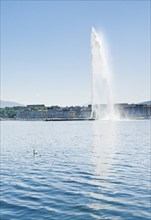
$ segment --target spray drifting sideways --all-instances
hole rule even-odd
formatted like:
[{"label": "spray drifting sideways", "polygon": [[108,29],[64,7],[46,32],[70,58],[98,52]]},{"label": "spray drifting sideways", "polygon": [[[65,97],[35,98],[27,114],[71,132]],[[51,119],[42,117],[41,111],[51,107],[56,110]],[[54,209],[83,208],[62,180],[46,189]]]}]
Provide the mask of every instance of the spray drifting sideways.
[{"label": "spray drifting sideways", "polygon": [[114,119],[114,109],[113,100],[112,81],[112,72],[109,63],[108,51],[106,45],[103,34],[101,33],[96,32],[95,28],[93,27],[92,26],[91,37],[91,43],[92,63],[92,113],[91,117],[97,119],[107,119],[111,120]]}]

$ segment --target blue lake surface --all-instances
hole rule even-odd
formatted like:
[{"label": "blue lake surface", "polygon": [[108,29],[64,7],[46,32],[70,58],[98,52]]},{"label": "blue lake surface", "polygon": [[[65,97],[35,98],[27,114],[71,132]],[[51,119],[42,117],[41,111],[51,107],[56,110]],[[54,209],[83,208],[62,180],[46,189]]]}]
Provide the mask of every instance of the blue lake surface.
[{"label": "blue lake surface", "polygon": [[[128,121],[79,121],[55,122],[33,121],[1,121],[1,183],[0,187],[1,193],[1,203],[0,216],[2,220],[14,220],[18,219],[25,220],[37,220],[41,219],[60,220],[75,220],[114,219],[135,220],[151,219],[150,173],[151,169],[150,158],[150,120],[130,120]],[[35,156],[33,153],[34,149],[38,152]]]}]

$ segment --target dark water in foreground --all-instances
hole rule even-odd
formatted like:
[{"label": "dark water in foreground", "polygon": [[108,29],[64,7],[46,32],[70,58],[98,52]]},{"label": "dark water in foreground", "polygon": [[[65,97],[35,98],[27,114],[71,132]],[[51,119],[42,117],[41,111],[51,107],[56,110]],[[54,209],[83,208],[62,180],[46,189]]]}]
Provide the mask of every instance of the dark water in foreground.
[{"label": "dark water in foreground", "polygon": [[[0,215],[2,220],[14,220],[18,219],[25,220],[36,219],[65,220],[122,219],[126,220],[150,219],[150,208],[151,204],[150,189],[150,142],[149,120],[140,121],[118,121],[114,122],[104,121],[97,122],[93,121],[71,122],[41,122],[1,121],[1,134],[2,140],[1,145],[1,211]],[[33,156],[33,148],[37,151],[37,155]]]}]

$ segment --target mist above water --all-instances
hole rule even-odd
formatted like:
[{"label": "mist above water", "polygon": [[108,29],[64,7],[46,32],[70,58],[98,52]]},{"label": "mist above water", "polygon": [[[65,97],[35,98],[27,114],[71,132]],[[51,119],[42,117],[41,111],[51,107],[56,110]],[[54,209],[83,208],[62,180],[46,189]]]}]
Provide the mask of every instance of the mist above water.
[{"label": "mist above water", "polygon": [[98,33],[92,26],[91,37],[91,42],[92,62],[92,114],[91,118],[92,117],[96,119],[114,119],[115,116],[114,111],[113,99],[112,82],[112,72],[110,67],[109,60],[108,52],[104,37],[102,33]]}]

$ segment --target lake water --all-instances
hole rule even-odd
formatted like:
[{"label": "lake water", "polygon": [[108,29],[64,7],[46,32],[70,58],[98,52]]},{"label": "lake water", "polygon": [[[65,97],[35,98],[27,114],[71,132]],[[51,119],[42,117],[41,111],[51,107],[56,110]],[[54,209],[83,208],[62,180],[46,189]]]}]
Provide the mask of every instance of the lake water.
[{"label": "lake water", "polygon": [[[40,220],[44,219],[55,220],[75,220],[114,219],[135,220],[151,219],[150,173],[151,169],[150,164],[150,139],[149,120],[132,120],[128,121],[81,121],[55,122],[33,121],[1,121],[1,188],[1,211],[0,215],[2,220],[14,220],[18,219],[25,220]],[[34,148],[38,154],[33,154]]]}]

